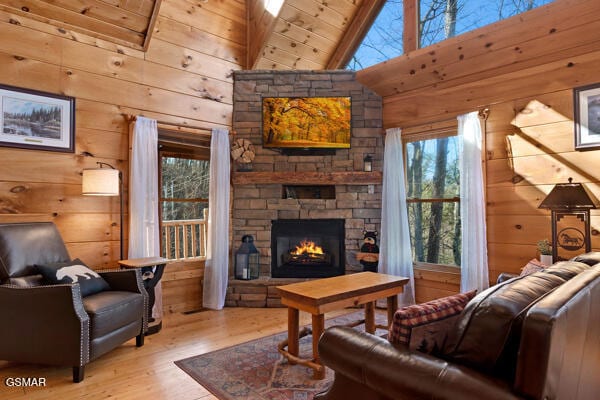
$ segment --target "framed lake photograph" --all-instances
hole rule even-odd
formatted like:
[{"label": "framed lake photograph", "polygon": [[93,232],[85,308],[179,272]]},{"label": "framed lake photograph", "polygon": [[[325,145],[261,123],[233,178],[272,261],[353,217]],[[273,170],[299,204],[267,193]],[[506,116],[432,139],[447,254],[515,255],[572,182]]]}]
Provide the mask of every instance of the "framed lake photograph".
[{"label": "framed lake photograph", "polygon": [[600,84],[595,84],[576,88],[574,90],[574,113],[575,131],[575,150],[588,150],[600,148]]},{"label": "framed lake photograph", "polygon": [[0,146],[63,152],[74,152],[75,110],[75,98],[49,93],[3,85],[0,85]]}]

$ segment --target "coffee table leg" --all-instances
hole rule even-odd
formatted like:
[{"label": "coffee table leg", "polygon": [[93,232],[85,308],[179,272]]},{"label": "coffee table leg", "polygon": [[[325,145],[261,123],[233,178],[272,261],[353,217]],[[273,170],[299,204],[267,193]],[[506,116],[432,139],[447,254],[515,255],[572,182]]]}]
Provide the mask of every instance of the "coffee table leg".
[{"label": "coffee table leg", "polygon": [[398,297],[399,296],[395,295],[387,298],[387,320],[388,328],[391,326],[395,312],[398,308]]},{"label": "coffee table leg", "polygon": [[317,315],[312,315],[312,336],[313,352],[314,362],[322,366],[321,370],[314,370],[313,379],[325,379],[325,368],[320,359],[318,351],[318,342],[320,337],[324,330],[324,314],[319,314]]},{"label": "coffee table leg", "polygon": [[[288,306],[288,352],[292,355],[297,357],[299,354],[299,310]],[[289,363],[293,365],[295,363],[290,360]]]},{"label": "coffee table leg", "polygon": [[375,323],[375,302],[367,302],[369,303],[365,303],[365,331],[372,334],[375,333],[375,328],[376,330]]}]

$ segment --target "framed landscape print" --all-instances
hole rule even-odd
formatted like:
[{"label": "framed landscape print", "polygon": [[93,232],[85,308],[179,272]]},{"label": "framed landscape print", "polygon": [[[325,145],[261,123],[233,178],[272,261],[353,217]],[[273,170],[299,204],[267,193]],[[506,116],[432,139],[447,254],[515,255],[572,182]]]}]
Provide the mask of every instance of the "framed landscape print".
[{"label": "framed landscape print", "polygon": [[595,84],[574,89],[574,105],[575,111],[574,115],[575,129],[575,150],[590,150],[596,148],[600,148],[600,84]]},{"label": "framed landscape print", "polygon": [[75,98],[32,90],[0,85],[0,146],[14,147],[63,152],[74,152],[74,136]]}]

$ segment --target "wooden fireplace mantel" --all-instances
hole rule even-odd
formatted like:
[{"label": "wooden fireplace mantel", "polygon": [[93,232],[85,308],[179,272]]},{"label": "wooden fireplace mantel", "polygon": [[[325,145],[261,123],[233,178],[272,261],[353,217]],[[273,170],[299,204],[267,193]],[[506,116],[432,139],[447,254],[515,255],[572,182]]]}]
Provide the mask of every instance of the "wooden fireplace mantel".
[{"label": "wooden fireplace mantel", "polygon": [[343,172],[233,172],[232,177],[232,183],[241,185],[248,184],[296,184],[319,185],[335,184],[356,185],[382,184],[382,171],[367,172],[345,171]]}]

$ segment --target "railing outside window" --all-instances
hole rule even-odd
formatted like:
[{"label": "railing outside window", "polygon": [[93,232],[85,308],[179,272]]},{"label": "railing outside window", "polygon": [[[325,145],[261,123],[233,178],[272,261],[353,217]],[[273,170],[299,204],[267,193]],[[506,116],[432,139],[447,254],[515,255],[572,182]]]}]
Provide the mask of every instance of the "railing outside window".
[{"label": "railing outside window", "polygon": [[205,259],[207,246],[207,219],[208,209],[204,209],[204,219],[199,219],[164,221],[162,223],[162,236],[163,256],[168,259],[173,260]]}]

